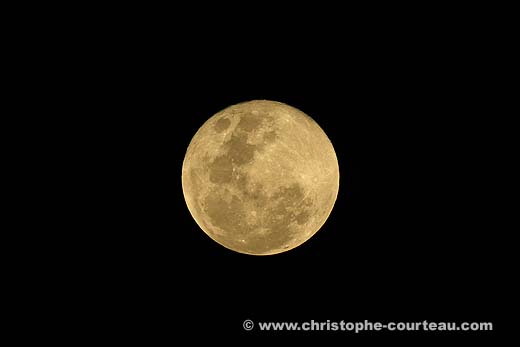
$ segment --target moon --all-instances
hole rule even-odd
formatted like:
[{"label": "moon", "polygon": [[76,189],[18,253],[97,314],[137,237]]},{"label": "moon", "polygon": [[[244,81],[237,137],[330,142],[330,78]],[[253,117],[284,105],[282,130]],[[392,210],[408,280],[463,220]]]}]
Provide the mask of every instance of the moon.
[{"label": "moon", "polygon": [[254,100],[230,106],[209,118],[195,134],[187,149],[182,168],[182,187],[186,203],[193,218],[200,228],[212,239],[221,245],[236,252],[253,255],[271,255],[291,250],[309,240],[323,225],[332,211],[339,189],[339,166],[333,146],[326,134],[314,120],[301,111],[284,103],[265,100]]}]

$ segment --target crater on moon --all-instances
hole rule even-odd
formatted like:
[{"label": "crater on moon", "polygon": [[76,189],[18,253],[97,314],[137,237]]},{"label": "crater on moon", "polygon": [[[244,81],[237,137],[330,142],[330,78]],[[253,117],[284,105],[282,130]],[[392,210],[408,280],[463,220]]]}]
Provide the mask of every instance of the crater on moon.
[{"label": "crater on moon", "polygon": [[325,222],[333,207],[339,189],[339,172],[336,156],[332,145],[322,129],[309,117],[299,110],[279,102],[257,100],[231,106],[211,117],[196,133],[189,145],[182,168],[182,182],[184,195],[189,209],[194,219],[204,232],[221,245],[238,252],[257,255],[276,254],[297,247],[315,234]]},{"label": "crater on moon", "polygon": [[229,119],[225,118],[221,118],[216,122],[215,127],[216,132],[220,133],[227,129],[230,125],[231,123]]}]

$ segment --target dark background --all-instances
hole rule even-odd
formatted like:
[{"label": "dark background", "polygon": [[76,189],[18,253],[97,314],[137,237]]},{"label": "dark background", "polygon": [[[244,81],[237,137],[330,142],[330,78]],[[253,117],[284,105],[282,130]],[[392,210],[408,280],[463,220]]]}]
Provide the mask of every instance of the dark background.
[{"label": "dark background", "polygon": [[[195,30],[197,25],[177,24],[173,19],[139,21],[119,14],[117,22],[105,21],[104,27],[74,31],[65,55],[56,58],[63,73],[60,96],[67,100],[63,112],[72,112],[65,136],[81,145],[69,148],[71,161],[60,178],[73,181],[64,202],[81,197],[81,204],[67,206],[68,229],[77,231],[65,237],[66,266],[67,286],[60,292],[71,296],[70,315],[96,316],[81,328],[130,337],[167,338],[185,333],[195,336],[237,335],[256,336],[268,333],[242,331],[242,320],[265,321],[491,321],[498,325],[505,256],[500,251],[503,230],[495,192],[501,189],[496,174],[502,158],[494,146],[504,125],[497,118],[507,94],[497,92],[499,68],[490,58],[501,44],[483,27],[431,22],[421,25],[421,17],[406,23],[389,19],[382,23],[368,15],[356,21],[354,16],[322,17],[319,26],[308,17],[279,31],[284,16],[259,23],[234,17],[229,28]],[[287,103],[310,115],[324,130],[335,147],[340,168],[340,191],[334,208],[324,227],[310,240],[294,250],[277,255],[259,257],[235,253],[213,242],[196,224],[185,205],[181,185],[181,165],[190,140],[200,126],[215,113],[234,103],[263,98]],[[240,34],[240,27],[247,25],[255,33]]]},{"label": "dark background", "polygon": [[[269,52],[245,65],[242,56],[220,66],[195,67],[192,74],[171,82],[171,90],[161,83],[151,88],[130,115],[122,115],[120,129],[124,139],[116,138],[118,150],[108,160],[117,162],[122,154],[130,172],[114,177],[114,184],[121,187],[117,199],[131,205],[129,210],[120,211],[122,224],[116,223],[110,233],[111,250],[116,249],[118,270],[138,288],[131,293],[139,309],[167,315],[187,330],[201,324],[210,331],[240,333],[242,320],[267,321],[344,320],[387,320],[492,321],[496,297],[490,293],[497,275],[491,255],[496,245],[492,235],[496,231],[485,196],[490,188],[482,178],[491,165],[483,140],[492,129],[485,129],[488,100],[474,87],[478,82],[470,63],[462,57],[447,59],[423,53],[409,60],[407,47],[388,47],[396,56],[382,58],[344,55],[307,62],[295,51],[285,60]],[[253,99],[277,100],[301,109],[315,119],[330,137],[338,156],[341,178],[339,195],[333,211],[323,228],[308,242],[288,253],[264,257],[247,256],[229,251],[208,238],[192,219],[183,199],[180,180],[182,160],[191,137],[207,118],[229,105]],[[253,47],[244,54],[255,55]]]}]

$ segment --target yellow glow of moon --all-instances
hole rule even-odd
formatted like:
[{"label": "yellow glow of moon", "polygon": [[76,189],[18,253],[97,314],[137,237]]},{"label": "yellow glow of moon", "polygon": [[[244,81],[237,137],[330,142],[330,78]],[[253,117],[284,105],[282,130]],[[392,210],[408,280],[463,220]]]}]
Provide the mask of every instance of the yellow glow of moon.
[{"label": "yellow glow of moon", "polygon": [[189,144],[182,167],[182,187],[188,209],[196,222],[206,234],[221,245],[237,252],[255,255],[267,255],[279,253],[295,248],[311,238],[322,226],[330,214],[336,199],[339,187],[339,168],[334,148],[324,132],[313,119],[297,109],[279,102],[260,100],[255,100],[231,106],[217,113],[203,124]]}]

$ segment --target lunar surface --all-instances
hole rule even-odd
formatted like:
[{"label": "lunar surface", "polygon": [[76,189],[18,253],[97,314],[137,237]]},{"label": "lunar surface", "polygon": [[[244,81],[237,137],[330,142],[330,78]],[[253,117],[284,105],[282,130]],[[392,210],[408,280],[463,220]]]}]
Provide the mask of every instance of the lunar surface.
[{"label": "lunar surface", "polygon": [[339,172],[337,159],[333,146],[324,132],[313,119],[297,109],[279,102],[260,100],[255,100],[231,106],[217,113],[203,124],[189,144],[182,168],[182,184],[184,196],[189,210],[195,221],[206,234],[219,244],[237,252],[254,255],[269,255],[284,252],[299,246],[310,238],[321,228],[332,211],[339,190]]}]

